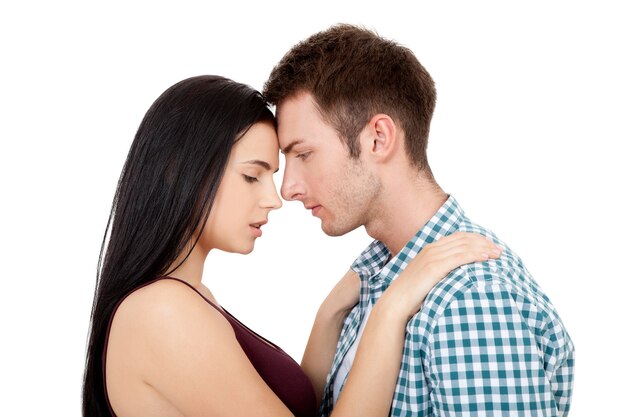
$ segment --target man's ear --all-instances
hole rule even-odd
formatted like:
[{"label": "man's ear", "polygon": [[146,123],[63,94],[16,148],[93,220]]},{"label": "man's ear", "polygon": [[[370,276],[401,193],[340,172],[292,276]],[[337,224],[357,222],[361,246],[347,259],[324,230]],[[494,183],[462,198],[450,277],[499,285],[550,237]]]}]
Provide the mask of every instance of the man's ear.
[{"label": "man's ear", "polygon": [[396,153],[400,146],[397,127],[394,121],[389,115],[383,114],[376,114],[370,120],[367,125],[365,131],[368,133],[362,137],[362,149],[375,159],[381,161],[386,161]]}]

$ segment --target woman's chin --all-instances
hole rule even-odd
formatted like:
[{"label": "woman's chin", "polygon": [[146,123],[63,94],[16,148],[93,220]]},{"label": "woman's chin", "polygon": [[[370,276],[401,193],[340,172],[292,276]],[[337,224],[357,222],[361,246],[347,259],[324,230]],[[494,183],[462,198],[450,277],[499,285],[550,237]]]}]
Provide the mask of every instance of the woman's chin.
[{"label": "woman's chin", "polygon": [[253,242],[248,244],[249,245],[234,245],[227,249],[229,250],[225,250],[226,252],[239,254],[246,255],[251,253],[254,249],[254,240]]},{"label": "woman's chin", "polygon": [[246,249],[239,252],[240,253],[244,255],[250,254],[254,249],[254,245],[252,245],[248,248],[246,248]]}]

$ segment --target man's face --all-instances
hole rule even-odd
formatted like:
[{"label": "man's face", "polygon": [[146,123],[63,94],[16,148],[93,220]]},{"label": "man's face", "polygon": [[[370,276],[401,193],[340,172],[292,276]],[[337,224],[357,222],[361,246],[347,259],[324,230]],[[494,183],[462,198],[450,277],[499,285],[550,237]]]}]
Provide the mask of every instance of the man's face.
[{"label": "man's face", "polygon": [[286,163],[281,193],[285,200],[297,200],[302,202],[306,208],[312,210],[312,214],[321,219],[323,232],[331,236],[338,236],[349,232],[362,225],[366,224],[371,214],[374,200],[380,190],[380,183],[366,163],[349,157],[348,150],[333,127],[326,123],[321,117],[312,96],[308,93],[301,93],[284,101],[277,109],[279,145],[285,155]]}]

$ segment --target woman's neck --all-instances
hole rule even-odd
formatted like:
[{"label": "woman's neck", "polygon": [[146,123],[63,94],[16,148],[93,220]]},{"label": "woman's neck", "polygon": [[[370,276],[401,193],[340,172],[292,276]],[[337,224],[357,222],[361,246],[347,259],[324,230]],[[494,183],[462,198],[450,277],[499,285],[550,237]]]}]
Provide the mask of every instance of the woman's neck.
[{"label": "woman's neck", "polygon": [[197,245],[196,245],[187,257],[188,249],[184,250],[172,265],[172,267],[176,267],[176,269],[168,273],[168,275],[183,280],[196,288],[200,288],[202,285],[202,280],[204,263],[208,254]]}]

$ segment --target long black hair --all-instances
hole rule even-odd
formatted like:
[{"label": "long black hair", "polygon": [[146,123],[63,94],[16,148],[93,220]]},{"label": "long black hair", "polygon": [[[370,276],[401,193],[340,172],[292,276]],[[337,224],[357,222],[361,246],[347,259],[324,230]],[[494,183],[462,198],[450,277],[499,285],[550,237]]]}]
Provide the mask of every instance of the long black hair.
[{"label": "long black hair", "polygon": [[84,416],[111,416],[106,399],[103,372],[103,352],[109,323],[115,307],[121,299],[135,289],[161,275],[169,274],[180,265],[172,265],[186,248],[193,247],[194,231],[205,224],[210,211],[233,145],[252,124],[262,121],[275,121],[261,94],[247,86],[219,76],[199,76],[186,79],[167,89],[151,106],[140,125],[130,149],[117,186],[99,258],[96,287],[92,309],[83,386],[82,409]]}]

